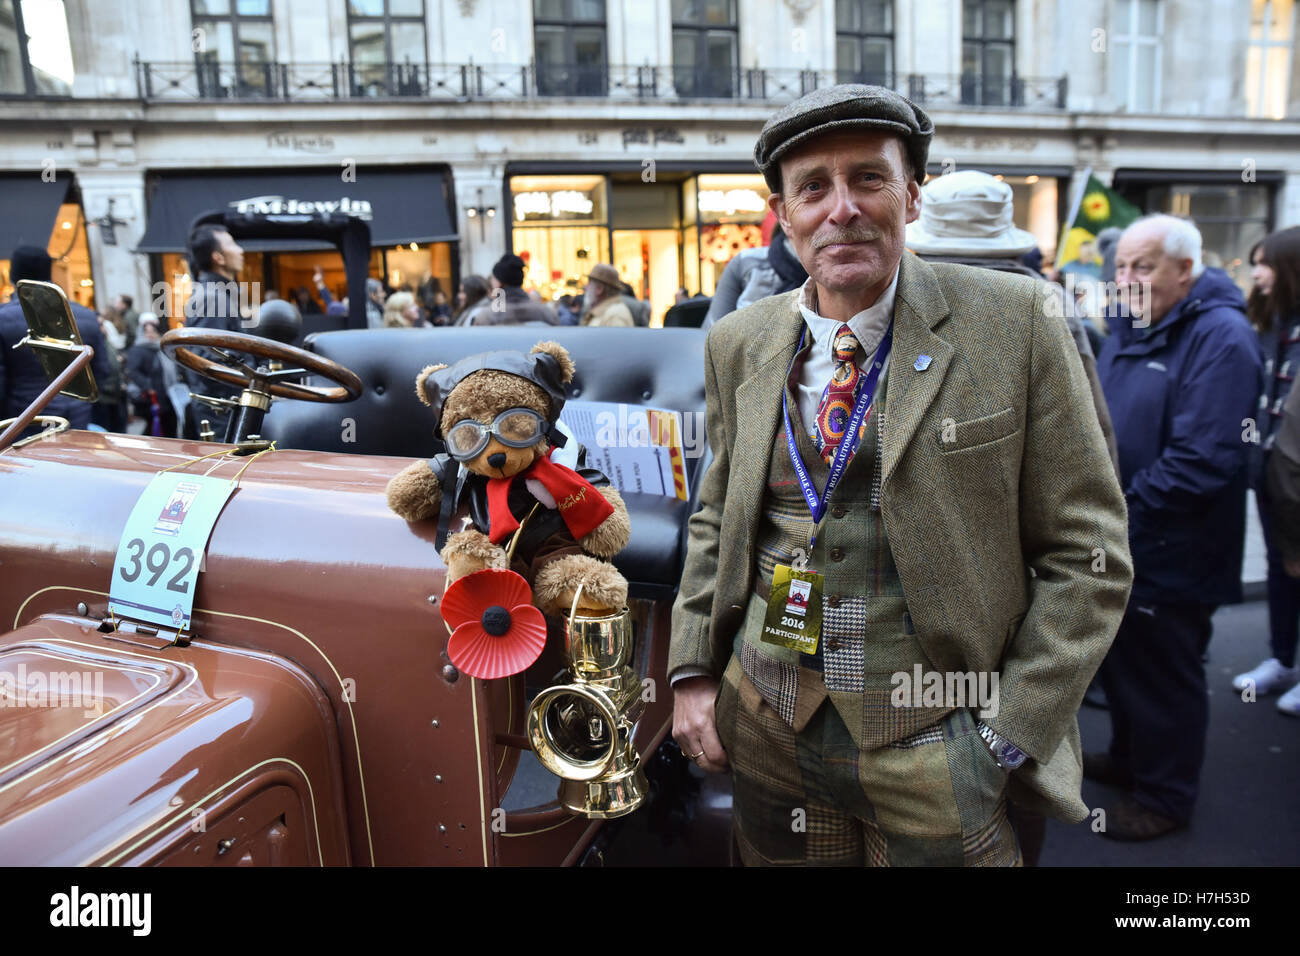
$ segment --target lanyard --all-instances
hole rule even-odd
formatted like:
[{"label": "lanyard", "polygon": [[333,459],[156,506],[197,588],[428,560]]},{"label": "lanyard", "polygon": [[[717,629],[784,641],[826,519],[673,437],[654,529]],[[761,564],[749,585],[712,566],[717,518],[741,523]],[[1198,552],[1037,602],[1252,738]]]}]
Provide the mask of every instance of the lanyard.
[{"label": "lanyard", "polygon": [[[786,397],[787,389],[783,388],[782,407],[789,454],[802,492],[810,510],[814,527],[810,542],[810,552],[815,544],[816,528],[824,516],[833,492],[843,475],[856,444],[856,437],[865,416],[872,403],[879,376],[892,344],[892,319],[876,352],[874,360],[861,389],[841,442],[831,463],[829,475],[824,492],[820,498],[798,450],[789,415]],[[805,326],[795,357],[802,351],[807,331]],[[787,373],[787,382],[793,369],[793,358]]]}]

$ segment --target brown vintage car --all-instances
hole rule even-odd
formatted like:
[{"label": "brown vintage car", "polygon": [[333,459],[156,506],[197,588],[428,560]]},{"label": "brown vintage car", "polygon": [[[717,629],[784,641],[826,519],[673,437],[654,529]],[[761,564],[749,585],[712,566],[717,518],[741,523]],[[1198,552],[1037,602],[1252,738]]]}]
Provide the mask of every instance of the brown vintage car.
[{"label": "brown vintage car", "polygon": [[[547,650],[525,674],[487,682],[459,673],[445,653],[447,633],[438,609],[445,573],[435,546],[435,522],[409,524],[388,511],[384,485],[413,458],[431,455],[431,428],[411,385],[420,366],[494,348],[526,348],[543,336],[569,348],[579,369],[570,396],[672,408],[703,422],[702,333],[694,329],[497,329],[347,330],[316,335],[305,352],[264,340],[263,353],[333,378],[359,397],[342,405],[276,400],[259,431],[276,449],[259,454],[212,454],[233,446],[71,429],[0,450],[0,687],[8,674],[8,699],[0,699],[0,863],[69,865],[556,865],[593,861],[613,827],[654,814],[655,799],[671,800],[666,778],[688,779],[679,755],[652,758],[671,730],[671,692],[664,677],[670,614],[692,501],[630,492],[633,541],[616,562],[631,582],[632,666],[641,685],[633,745],[650,770],[650,805],[613,822],[569,811],[555,799],[557,780],[536,761],[525,728],[530,700],[564,668],[562,622],[550,620]],[[188,631],[109,610],[110,582],[127,518],[152,477],[166,469],[238,480],[202,555]],[[702,461],[687,462],[693,493]],[[183,330],[166,344],[195,344]]]}]

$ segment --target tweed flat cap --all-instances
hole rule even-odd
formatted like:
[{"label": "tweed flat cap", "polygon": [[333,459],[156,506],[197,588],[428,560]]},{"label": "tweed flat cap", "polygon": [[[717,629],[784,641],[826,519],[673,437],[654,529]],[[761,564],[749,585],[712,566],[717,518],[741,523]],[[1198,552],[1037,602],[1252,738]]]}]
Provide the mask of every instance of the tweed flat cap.
[{"label": "tweed flat cap", "polygon": [[842,84],[813,91],[783,107],[766,122],[754,149],[755,163],[774,193],[780,187],[779,161],[789,151],[819,135],[850,129],[882,129],[897,133],[903,139],[917,182],[924,180],[929,147],[934,131],[933,123],[926,113],[904,97],[887,88],[860,84]]}]

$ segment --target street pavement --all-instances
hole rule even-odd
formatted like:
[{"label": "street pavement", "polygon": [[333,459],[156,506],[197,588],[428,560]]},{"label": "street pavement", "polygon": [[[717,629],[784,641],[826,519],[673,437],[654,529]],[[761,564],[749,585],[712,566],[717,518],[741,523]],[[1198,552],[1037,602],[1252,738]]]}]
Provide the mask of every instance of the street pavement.
[{"label": "street pavement", "polygon": [[[1267,655],[1267,605],[1261,600],[1221,608],[1215,615],[1207,671],[1210,693],[1210,723],[1199,800],[1190,827],[1145,843],[1121,843],[1092,832],[1088,822],[1073,826],[1049,820],[1040,866],[1294,866],[1300,863],[1300,719],[1282,715],[1275,709],[1276,694],[1245,703],[1231,687],[1231,677],[1254,666]],[[1084,751],[1104,750],[1110,741],[1109,712],[1084,705],[1079,716]],[[1083,799],[1090,808],[1109,808],[1120,794],[1115,789],[1084,780]]]}]

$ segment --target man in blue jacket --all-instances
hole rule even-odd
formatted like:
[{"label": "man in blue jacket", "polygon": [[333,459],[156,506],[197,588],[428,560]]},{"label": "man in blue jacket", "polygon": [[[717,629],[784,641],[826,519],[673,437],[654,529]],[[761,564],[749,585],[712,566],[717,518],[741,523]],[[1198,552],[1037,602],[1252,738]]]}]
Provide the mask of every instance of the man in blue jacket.
[{"label": "man in blue jacket", "polygon": [[1224,271],[1202,266],[1200,233],[1191,222],[1160,214],[1137,220],[1122,235],[1115,255],[1122,314],[1110,320],[1113,331],[1099,356],[1098,371],[1114,425],[1127,504],[1135,578],[1123,623],[1099,673],[1110,704],[1113,734],[1108,754],[1085,754],[1084,776],[1130,789],[1130,794],[1110,811],[1103,835],[1118,839],[1147,840],[1186,825],[1192,814],[1205,747],[1209,711],[1203,656],[1211,635],[1211,616],[1218,605],[1242,601],[1240,577],[1244,542],[1247,450],[1255,428],[1251,420],[1262,382],[1262,364],[1241,293]]},{"label": "man in blue jacket", "polygon": [[[30,347],[14,348],[29,331],[16,292],[9,302],[0,307],[0,419],[18,417],[50,383],[36,354]],[[71,310],[83,343],[92,347],[91,371],[101,388],[111,374],[102,333],[96,314],[83,306],[70,302]],[[14,286],[22,279],[51,282],[53,260],[42,247],[22,246],[13,252],[10,264],[10,278]],[[58,394],[44,409],[43,414],[67,418],[72,428],[86,429],[91,423],[92,404]],[[23,434],[35,433],[35,426]]]}]

